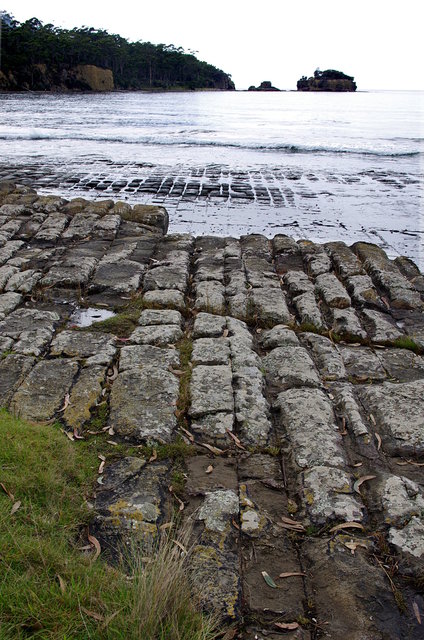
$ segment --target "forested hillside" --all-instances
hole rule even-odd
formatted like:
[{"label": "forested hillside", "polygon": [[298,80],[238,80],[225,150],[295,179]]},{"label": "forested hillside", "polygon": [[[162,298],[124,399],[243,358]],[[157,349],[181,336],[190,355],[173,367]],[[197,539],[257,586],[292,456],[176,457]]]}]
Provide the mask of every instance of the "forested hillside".
[{"label": "forested hillside", "polygon": [[177,88],[186,89],[206,88],[227,90],[235,88],[230,76],[212,65],[199,60],[191,53],[187,53],[180,47],[141,41],[131,42],[120,36],[90,27],[75,28],[70,30],[56,27],[52,24],[44,24],[35,17],[20,24],[11,16],[3,12],[2,19],[0,89],[13,90],[90,89],[81,73],[76,73],[74,69],[80,69],[85,65],[93,65],[98,68],[113,71],[113,86],[118,89],[156,88],[161,89]]}]

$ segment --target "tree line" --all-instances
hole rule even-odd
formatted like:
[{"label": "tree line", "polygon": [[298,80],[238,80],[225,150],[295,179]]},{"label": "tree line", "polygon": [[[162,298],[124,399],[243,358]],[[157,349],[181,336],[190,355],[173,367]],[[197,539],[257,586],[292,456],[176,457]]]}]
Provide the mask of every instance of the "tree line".
[{"label": "tree line", "polygon": [[1,70],[5,75],[12,74],[19,88],[27,88],[33,90],[44,90],[45,74],[40,71],[40,65],[45,65],[52,76],[79,65],[93,65],[113,71],[115,88],[124,89],[156,88],[163,89],[175,88],[194,89],[200,88],[223,89],[235,89],[230,75],[208,63],[197,59],[194,54],[172,44],[154,44],[142,41],[132,42],[116,34],[111,34],[104,30],[85,26],[68,30],[56,27],[52,24],[44,24],[35,17],[20,23],[7,13],[1,12]]}]

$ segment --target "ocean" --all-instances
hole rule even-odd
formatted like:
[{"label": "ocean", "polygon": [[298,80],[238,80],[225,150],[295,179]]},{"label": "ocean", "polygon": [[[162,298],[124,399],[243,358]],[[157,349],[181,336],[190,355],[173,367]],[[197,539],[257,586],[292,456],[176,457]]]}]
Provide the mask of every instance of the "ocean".
[{"label": "ocean", "polygon": [[170,215],[170,231],[238,236],[254,232],[271,236],[282,233],[319,242],[341,239],[349,244],[359,240],[376,242],[392,257],[405,254],[424,268],[424,215],[422,195],[424,146],[424,91],[374,91],[351,93],[251,92],[128,93],[70,94],[16,93],[0,94],[0,178],[11,178],[34,185],[40,193],[57,193],[67,197],[106,198],[165,205]]}]

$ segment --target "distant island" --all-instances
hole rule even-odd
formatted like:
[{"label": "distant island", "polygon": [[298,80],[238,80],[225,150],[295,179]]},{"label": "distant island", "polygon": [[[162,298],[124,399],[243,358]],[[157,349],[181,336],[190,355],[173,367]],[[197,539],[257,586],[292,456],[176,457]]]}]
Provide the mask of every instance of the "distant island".
[{"label": "distant island", "polygon": [[279,91],[281,90],[275,87],[274,87],[270,81],[263,81],[260,85],[259,87],[251,86],[248,89],[248,91]]},{"label": "distant island", "polygon": [[69,30],[56,27],[52,24],[44,24],[36,18],[20,23],[5,12],[0,12],[1,48],[0,91],[98,91],[147,89],[152,90],[234,90],[235,86],[229,74],[195,57],[194,52],[185,52],[181,47],[147,42],[131,42],[118,35],[88,27],[76,28]]},{"label": "distant island", "polygon": [[330,69],[323,71],[316,69],[313,77],[302,76],[297,83],[297,91],[319,91],[342,92],[352,92],[356,91],[357,87],[353,77],[347,75],[342,72],[336,70]]}]

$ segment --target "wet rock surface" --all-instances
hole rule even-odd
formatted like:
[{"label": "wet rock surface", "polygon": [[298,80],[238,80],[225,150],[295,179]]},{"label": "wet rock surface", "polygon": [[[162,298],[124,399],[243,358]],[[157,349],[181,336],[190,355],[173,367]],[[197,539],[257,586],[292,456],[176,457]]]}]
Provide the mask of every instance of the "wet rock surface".
[{"label": "wet rock surface", "polygon": [[[417,639],[422,637],[423,597],[424,533],[424,367],[423,348],[417,338],[424,329],[422,275],[406,258],[390,261],[381,249],[360,242],[351,249],[341,242],[318,245],[280,235],[271,240],[257,234],[236,239],[164,234],[168,219],[161,209],[147,211],[122,203],[40,198],[26,187],[0,189],[0,404],[30,421],[60,421],[69,436],[108,438],[118,453],[107,458],[95,487],[93,530],[111,555],[140,534],[148,554],[176,507],[192,527],[192,572],[203,587],[203,603],[240,627],[238,638],[287,638]],[[75,310],[86,306],[116,312],[109,319],[82,329],[71,325]]]}]

